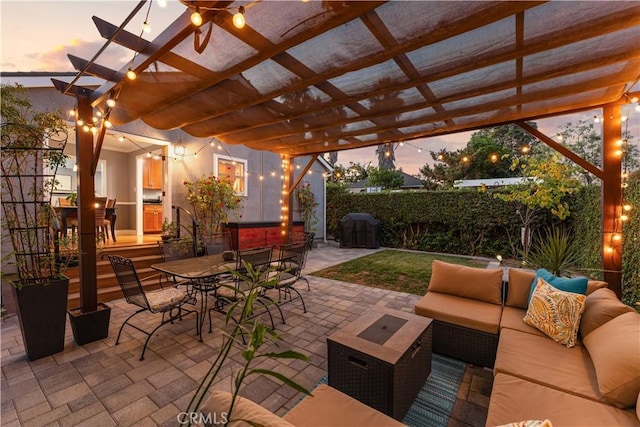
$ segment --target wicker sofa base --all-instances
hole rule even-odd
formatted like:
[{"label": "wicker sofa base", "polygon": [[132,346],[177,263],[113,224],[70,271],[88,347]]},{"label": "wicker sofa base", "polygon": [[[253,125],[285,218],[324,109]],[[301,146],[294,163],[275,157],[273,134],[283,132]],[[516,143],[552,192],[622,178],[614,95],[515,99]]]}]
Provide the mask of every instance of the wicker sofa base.
[{"label": "wicker sofa base", "polygon": [[496,358],[499,336],[463,327],[433,319],[433,352],[444,355],[477,365],[485,367],[493,368]]}]

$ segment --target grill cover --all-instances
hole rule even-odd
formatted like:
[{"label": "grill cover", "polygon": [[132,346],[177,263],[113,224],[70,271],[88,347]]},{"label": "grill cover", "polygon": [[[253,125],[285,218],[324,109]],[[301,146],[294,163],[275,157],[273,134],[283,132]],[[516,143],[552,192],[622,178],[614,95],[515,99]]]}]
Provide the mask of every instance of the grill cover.
[{"label": "grill cover", "polygon": [[370,248],[374,249],[380,246],[378,238],[379,226],[380,222],[371,215],[367,213],[350,213],[341,218],[341,239],[340,248]]}]

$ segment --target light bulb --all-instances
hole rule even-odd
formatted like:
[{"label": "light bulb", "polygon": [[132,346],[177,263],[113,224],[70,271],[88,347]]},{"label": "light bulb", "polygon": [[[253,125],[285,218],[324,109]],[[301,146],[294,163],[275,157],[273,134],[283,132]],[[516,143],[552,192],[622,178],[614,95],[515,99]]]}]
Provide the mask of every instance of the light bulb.
[{"label": "light bulb", "polygon": [[490,159],[492,163],[493,161],[494,163],[497,162],[498,158],[498,156],[496,154],[492,154]]},{"label": "light bulb", "polygon": [[69,115],[71,116],[75,116],[76,113],[75,110],[74,111],[73,109],[69,111]]},{"label": "light bulb", "polygon": [[79,126],[83,126],[84,125],[84,121],[82,119],[78,119],[77,121],[77,125]]},{"label": "light bulb", "polygon": [[102,117],[102,113],[101,111],[97,111],[96,114],[97,117]]},{"label": "light bulb", "polygon": [[622,238],[620,234],[615,234],[612,236],[612,240],[616,241],[620,241]]},{"label": "light bulb", "polygon": [[71,169],[75,172],[77,172],[78,168],[77,164],[74,164],[73,169]]},{"label": "light bulb", "polygon": [[144,34],[145,33],[150,33],[151,31],[151,29],[147,21],[145,21],[142,26]]},{"label": "light bulb", "polygon": [[263,180],[264,178],[263,174],[262,176],[261,174],[259,177],[260,180]]},{"label": "light bulb", "polygon": [[628,220],[629,219],[628,215],[624,214],[620,216],[620,220],[624,222]]},{"label": "light bulb", "polygon": [[627,212],[631,211],[632,210],[632,206],[630,204],[627,204],[623,205],[623,210]]},{"label": "light bulb", "polygon": [[399,143],[400,147],[403,147],[405,145],[403,144],[405,143],[401,142]]},{"label": "light bulb", "polygon": [[104,124],[106,128],[110,128],[112,127],[112,123],[108,120],[106,120],[105,119]]},{"label": "light bulb", "polygon": [[422,149],[420,148],[418,148],[418,153],[422,153]]},{"label": "light bulb", "polygon": [[233,23],[236,28],[241,29],[245,26],[246,22],[244,15],[245,10],[243,6],[240,6],[239,9],[238,13],[234,14],[232,19]]},{"label": "light bulb", "polygon": [[91,129],[90,129],[93,134],[95,135],[98,131],[99,130],[95,127],[91,127]]},{"label": "light bulb", "polygon": [[608,246],[606,249],[607,253],[613,253],[614,249],[612,247]]},{"label": "light bulb", "polygon": [[149,158],[152,156],[151,152],[148,152],[147,155],[148,159]]},{"label": "light bulb", "polygon": [[116,105],[116,101],[113,99],[109,98],[106,102],[107,106],[112,108]]},{"label": "light bulb", "polygon": [[90,130],[90,129],[88,125],[84,125],[83,128],[84,131],[87,132]]},{"label": "light bulb", "polygon": [[118,139],[119,142],[124,142],[125,138],[123,136],[119,136]]},{"label": "light bulb", "polygon": [[468,156],[463,156],[462,158],[462,162],[466,163],[466,162],[470,161],[469,160]]},{"label": "light bulb", "polygon": [[129,69],[126,74],[127,78],[132,81],[136,79],[137,77],[136,73],[130,68]]},{"label": "light bulb", "polygon": [[202,25],[203,21],[202,17],[199,12],[199,8],[197,6],[196,9],[194,13],[190,17],[192,24],[198,27]]},{"label": "light bulb", "polygon": [[196,153],[198,152],[194,153],[194,158],[197,158],[198,157],[198,153]]}]

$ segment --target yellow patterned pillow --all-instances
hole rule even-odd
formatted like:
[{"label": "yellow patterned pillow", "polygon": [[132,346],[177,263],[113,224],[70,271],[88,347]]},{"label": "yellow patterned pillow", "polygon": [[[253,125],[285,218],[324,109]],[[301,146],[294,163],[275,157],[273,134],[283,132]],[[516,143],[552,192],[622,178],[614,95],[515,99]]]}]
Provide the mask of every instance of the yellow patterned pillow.
[{"label": "yellow patterned pillow", "polygon": [[554,287],[539,277],[523,322],[540,330],[555,341],[572,348],[575,344],[579,327],[581,316],[584,310],[586,295],[562,291]]}]

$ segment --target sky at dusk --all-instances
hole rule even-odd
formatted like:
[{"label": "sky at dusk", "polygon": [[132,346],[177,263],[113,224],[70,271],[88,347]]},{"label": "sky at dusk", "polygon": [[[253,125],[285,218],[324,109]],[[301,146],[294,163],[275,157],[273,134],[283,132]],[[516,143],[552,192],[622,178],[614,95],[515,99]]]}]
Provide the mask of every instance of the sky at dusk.
[{"label": "sky at dusk", "polygon": [[[139,2],[124,0],[96,1],[24,1],[0,0],[1,32],[0,69],[4,72],[29,71],[74,71],[66,55],[71,54],[89,60],[105,44],[91,19],[93,15],[119,26]],[[395,150],[396,166],[411,174],[416,174],[425,163],[433,163],[429,152],[443,149],[454,150],[466,147],[471,132],[414,140]],[[185,10],[185,6],[174,0],[165,0],[166,6],[160,8],[160,1],[154,0],[151,5],[148,21],[152,32],[143,35],[146,39],[151,40]],[[601,112],[597,110],[574,115],[536,121],[540,130],[550,136],[556,134],[564,123],[589,119]],[[377,165],[376,147],[339,152],[338,163],[346,166],[351,162]],[[101,56],[98,63],[113,69],[121,69],[132,57],[131,51],[111,45]],[[148,9],[146,4],[125,29],[139,36]],[[637,130],[639,114],[635,113],[630,125]]]}]

